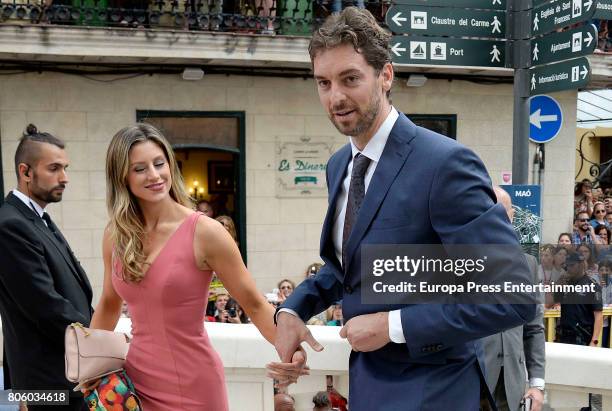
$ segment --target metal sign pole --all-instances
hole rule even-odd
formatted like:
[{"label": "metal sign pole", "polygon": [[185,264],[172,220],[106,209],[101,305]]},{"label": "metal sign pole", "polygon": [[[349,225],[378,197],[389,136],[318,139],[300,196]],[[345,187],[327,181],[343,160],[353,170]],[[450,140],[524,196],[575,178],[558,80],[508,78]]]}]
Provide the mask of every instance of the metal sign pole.
[{"label": "metal sign pole", "polygon": [[529,160],[528,156],[529,148],[529,136],[530,128],[529,117],[530,113],[528,88],[529,86],[529,69],[521,68],[516,68],[514,78],[514,104],[513,127],[512,173],[512,184],[528,184],[528,174]]},{"label": "metal sign pole", "polygon": [[508,40],[515,40],[515,49],[513,66],[515,67],[513,92],[514,96],[513,121],[512,177],[512,184],[528,184],[529,155],[530,111],[529,99],[530,95],[529,90],[530,81],[528,57],[531,50],[521,41],[525,36],[530,37],[524,26],[524,21],[529,15],[528,9],[532,6],[531,0],[513,0],[508,3],[509,12],[514,11],[517,20],[515,25],[509,27]]}]

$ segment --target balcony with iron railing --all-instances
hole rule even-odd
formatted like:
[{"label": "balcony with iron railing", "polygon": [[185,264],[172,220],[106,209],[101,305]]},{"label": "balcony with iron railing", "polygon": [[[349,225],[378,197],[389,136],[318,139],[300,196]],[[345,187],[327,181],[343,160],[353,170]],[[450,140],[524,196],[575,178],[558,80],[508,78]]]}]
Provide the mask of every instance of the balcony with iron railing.
[{"label": "balcony with iron railing", "polygon": [[[30,70],[33,64],[129,64],[196,65],[209,67],[263,69],[293,71],[300,75],[310,73],[310,62],[307,51],[310,34],[333,12],[353,3],[346,0],[0,0],[0,67],[25,68]],[[446,76],[488,76],[507,79],[513,75],[513,69],[489,67],[470,67],[396,64],[396,72],[424,73]],[[612,59],[601,53],[590,57],[593,70],[592,81],[595,87],[609,86],[612,78]],[[367,0],[362,3],[384,27],[385,15],[393,0]]]}]

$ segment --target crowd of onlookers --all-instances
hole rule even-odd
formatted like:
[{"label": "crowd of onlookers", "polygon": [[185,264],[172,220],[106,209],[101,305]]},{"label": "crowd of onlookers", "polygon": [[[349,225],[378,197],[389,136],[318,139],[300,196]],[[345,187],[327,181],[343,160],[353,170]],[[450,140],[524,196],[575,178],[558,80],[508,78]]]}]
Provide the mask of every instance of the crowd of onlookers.
[{"label": "crowd of onlookers", "polygon": [[[602,311],[604,307],[612,305],[612,249],[610,244],[612,223],[612,188],[594,188],[591,182],[586,179],[576,183],[574,194],[574,216],[572,230],[558,235],[557,244],[545,244],[540,247],[538,277],[545,284],[595,284],[595,292],[583,299],[578,294],[548,293],[544,296],[546,308],[553,309],[561,308],[561,316],[557,326],[557,341],[582,345],[599,345],[609,347],[610,336],[609,319],[603,317]],[[597,330],[603,326],[603,331],[600,336]]]},{"label": "crowd of onlookers", "polygon": [[593,22],[598,28],[598,43],[596,49],[596,53],[612,53],[612,21],[608,20],[597,20]]},{"label": "crowd of onlookers", "polygon": [[612,188],[607,188],[604,190],[600,188],[593,189],[591,182],[586,179],[577,183],[574,194],[574,221],[573,230],[568,239],[566,233],[562,233],[558,238],[564,237],[563,241],[575,244],[586,244],[590,246],[594,254],[593,258],[600,259],[605,258],[610,252],[610,246],[612,223]]}]

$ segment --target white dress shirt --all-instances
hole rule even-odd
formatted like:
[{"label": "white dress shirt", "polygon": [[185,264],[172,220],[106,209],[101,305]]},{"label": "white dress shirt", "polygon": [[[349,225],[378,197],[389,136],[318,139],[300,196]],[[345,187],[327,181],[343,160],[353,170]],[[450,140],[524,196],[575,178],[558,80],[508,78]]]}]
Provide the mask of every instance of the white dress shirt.
[{"label": "white dress shirt", "polygon": [[[385,120],[377,131],[361,152],[355,145],[352,137],[349,137],[351,147],[352,155],[351,159],[347,167],[346,174],[337,197],[336,207],[332,232],[332,239],[335,251],[338,260],[342,265],[342,242],[345,217],[353,165],[353,159],[358,152],[370,159],[371,161],[366,172],[364,181],[366,196],[369,185],[383,152],[390,133],[399,116],[397,111],[393,106]],[[406,343],[401,322],[400,310],[389,311],[389,336],[391,341],[395,343]],[[282,308],[279,312],[285,311],[297,316],[297,313],[290,309]]]},{"label": "white dress shirt", "polygon": [[[18,189],[14,189],[15,190],[12,190],[13,195],[14,195],[24,203],[28,208],[32,209],[33,206],[34,208],[33,212],[34,211],[42,218],[43,214],[45,213],[45,209],[44,209],[35,201],[23,193],[21,193]],[[46,223],[43,218],[43,221],[46,225]]]}]

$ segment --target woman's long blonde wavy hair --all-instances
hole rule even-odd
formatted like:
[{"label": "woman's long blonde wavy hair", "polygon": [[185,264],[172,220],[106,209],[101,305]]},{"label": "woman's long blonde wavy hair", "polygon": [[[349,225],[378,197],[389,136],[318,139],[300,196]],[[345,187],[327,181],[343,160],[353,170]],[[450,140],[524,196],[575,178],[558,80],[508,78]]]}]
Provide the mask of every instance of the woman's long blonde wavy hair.
[{"label": "woman's long blonde wavy hair", "polygon": [[106,163],[107,207],[110,220],[108,228],[114,248],[113,253],[113,259],[118,258],[122,264],[122,274],[124,281],[139,283],[144,277],[146,257],[143,251],[143,243],[145,238],[144,221],[141,209],[136,198],[129,190],[127,178],[129,171],[129,154],[132,147],[137,144],[147,141],[152,141],[162,149],[168,162],[172,182],[170,190],[170,196],[175,202],[193,209],[193,204],[185,189],[183,180],[171,146],[161,132],[151,125],[144,123],[137,124],[123,128],[114,135],[107,150]]}]

